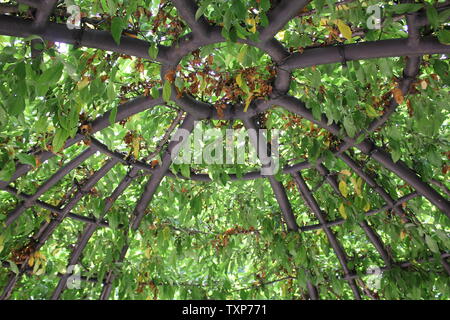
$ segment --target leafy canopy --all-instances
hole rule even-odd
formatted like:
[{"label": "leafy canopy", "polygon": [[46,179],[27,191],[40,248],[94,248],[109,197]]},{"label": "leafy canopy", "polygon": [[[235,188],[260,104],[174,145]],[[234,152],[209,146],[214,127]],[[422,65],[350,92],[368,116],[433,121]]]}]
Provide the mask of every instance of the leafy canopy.
[{"label": "leafy canopy", "polygon": [[[261,29],[269,25],[269,12],[281,1],[259,0],[199,0],[194,19],[204,19],[220,29],[225,42],[201,47],[185,56],[175,68],[161,76],[161,63],[156,60],[162,47],[174,45],[191,31],[171,1],[149,0],[79,0],[84,29],[108,31],[119,47],[126,38],[149,41],[148,59],[80,46],[41,40],[37,35],[26,39],[0,35],[0,180],[10,181],[18,164],[30,165],[32,170],[11,184],[19,193],[34,194],[41,184],[90,145],[89,138],[64,149],[65,142],[80,132],[90,135],[91,122],[108,111],[110,126],[91,135],[113,151],[122,152],[128,159],[141,160],[155,167],[161,162],[162,150],[159,146],[165,134],[183,110],[173,102],[173,95],[187,94],[216,108],[219,119],[203,121],[204,127],[243,130],[241,120],[220,120],[225,109],[234,104],[246,112],[254,100],[266,100],[273,91],[277,65],[263,50],[236,41],[258,41]],[[308,298],[307,283],[313,283],[325,299],[349,299],[353,297],[325,232],[317,227],[305,232],[288,232],[270,183],[265,179],[230,181],[231,174],[239,177],[260,167],[248,163],[239,165],[172,165],[169,171],[187,179],[194,174],[206,174],[212,182],[165,177],[153,198],[138,232],[127,232],[133,210],[149,178],[147,174],[138,175],[105,215],[110,228],[100,227],[88,242],[76,270],[84,276],[102,279],[111,270],[117,271],[112,298],[119,299],[303,299]],[[341,196],[312,168],[301,172],[330,221],[341,220],[333,229],[348,258],[348,267],[361,276],[357,284],[383,299],[449,299],[448,277],[439,261],[440,254],[450,249],[448,219],[424,197],[416,197],[401,206],[415,222],[407,224],[390,209],[366,217],[366,213],[384,206],[386,200],[332,151],[340,144],[337,137],[306,119],[275,106],[259,116],[258,122],[264,128],[282,130],[280,141],[281,168],[309,159],[314,163],[320,158],[336,179]],[[425,55],[420,64],[420,70],[406,95],[398,89],[408,57],[381,58],[313,66],[293,71],[289,94],[304,101],[316,120],[325,114],[329,124],[342,124],[342,134],[356,139],[373,120],[385,115],[392,98],[398,105],[395,112],[381,129],[367,133],[370,139],[390,152],[394,162],[401,160],[428,182],[447,183],[449,167],[449,62],[446,55]],[[312,48],[407,37],[405,13],[424,12],[430,23],[425,32],[445,44],[450,43],[448,25],[449,10],[436,10],[439,1],[423,1],[411,4],[397,4],[392,1],[383,1],[383,29],[367,29],[367,7],[380,1],[350,1],[338,6],[332,0],[313,0],[274,36],[291,53],[301,53]],[[54,215],[42,206],[30,206],[11,226],[0,230],[0,260],[5,263],[0,272],[0,287],[5,286],[11,273],[17,273],[26,257],[30,270],[19,282],[11,298],[47,299],[66,270],[72,246],[85,227],[84,222],[66,217],[39,251],[30,250],[31,236]],[[85,180],[104,165],[109,156],[95,152],[38,199],[52,206],[63,207]],[[101,217],[107,199],[129,170],[126,165],[117,164],[72,208],[71,213],[94,219]],[[352,148],[349,153],[394,200],[414,192],[413,187],[363,153]],[[376,231],[394,261],[412,261],[408,268],[394,267],[384,272],[379,285],[372,285],[374,278],[365,274],[368,269],[385,264],[361,227],[364,218]],[[275,178],[285,186],[298,226],[318,225],[319,220],[302,199],[291,176],[280,173]],[[118,105],[142,96],[165,99],[162,103],[118,122],[116,118]],[[99,283],[83,282],[80,289],[65,289],[62,299],[97,298],[102,288]],[[0,223],[21,200],[9,192],[0,191]],[[66,24],[65,5],[58,5],[51,21]],[[19,5],[15,17],[32,17],[29,6]],[[129,250],[123,263],[116,263],[123,245],[128,242]],[[44,162],[36,153],[43,150],[56,155]],[[31,42],[37,43],[38,58],[32,56]]]}]

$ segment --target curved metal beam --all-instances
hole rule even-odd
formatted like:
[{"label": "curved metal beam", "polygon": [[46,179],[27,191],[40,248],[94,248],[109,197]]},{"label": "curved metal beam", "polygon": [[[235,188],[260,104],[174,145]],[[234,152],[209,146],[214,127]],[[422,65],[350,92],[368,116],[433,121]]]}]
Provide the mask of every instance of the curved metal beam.
[{"label": "curved metal beam", "polygon": [[344,49],[346,61],[403,56],[422,56],[425,54],[446,54],[450,53],[450,46],[441,43],[434,37],[425,37],[419,41],[416,45],[411,46],[409,40],[406,38],[372,41],[363,42],[338,46],[330,46],[317,48],[305,49],[303,53],[294,53],[279,66],[284,69],[289,70],[327,64],[343,62],[342,51]]},{"label": "curved metal beam", "polygon": [[[163,105],[164,103],[162,98],[154,99],[150,97],[143,97],[143,96],[119,105],[117,110],[116,123],[121,121],[135,114],[146,110],[157,105]],[[110,122],[109,118],[111,110],[96,118],[91,124],[91,135],[109,126]],[[24,164],[18,164],[16,168],[15,172],[9,181],[0,180],[0,189],[13,182],[30,171],[34,167]],[[64,145],[64,150],[74,144],[83,140],[86,137],[79,132],[75,137],[67,140]],[[41,151],[33,155],[39,157],[41,164],[56,155],[49,151]],[[161,96],[161,89],[160,94]]]},{"label": "curved metal beam", "polygon": [[[301,174],[297,172],[298,173],[291,174],[298,188],[300,194],[308,206],[315,215],[320,222],[324,227],[323,229],[333,250],[339,261],[342,267],[344,274],[346,278],[355,274],[355,271],[350,269],[348,266],[348,259],[341,245],[337,239],[333,231],[327,227],[326,228],[327,220],[325,214],[323,213]],[[353,278],[348,280],[348,282],[353,292],[355,299],[360,300],[361,298],[359,290]]]}]

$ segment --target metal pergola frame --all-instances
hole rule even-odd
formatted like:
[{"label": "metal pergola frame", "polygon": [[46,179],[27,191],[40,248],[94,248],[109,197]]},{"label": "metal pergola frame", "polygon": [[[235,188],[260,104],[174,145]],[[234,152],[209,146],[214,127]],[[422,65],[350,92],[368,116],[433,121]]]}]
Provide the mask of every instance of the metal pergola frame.
[{"label": "metal pergola frame", "polygon": [[[402,204],[416,197],[423,196],[450,219],[450,202],[421,178],[402,161],[394,162],[388,152],[367,138],[358,143],[355,138],[343,135],[340,124],[329,124],[325,114],[317,121],[302,101],[287,94],[293,70],[310,66],[373,58],[407,56],[406,65],[398,87],[405,96],[418,73],[422,54],[450,54],[450,46],[439,43],[435,37],[422,37],[419,28],[428,24],[426,15],[422,12],[407,14],[408,38],[374,41],[338,46],[331,45],[290,54],[274,36],[308,4],[307,0],[283,0],[268,13],[269,25],[259,30],[261,40],[257,42],[239,39],[238,41],[259,48],[270,56],[276,65],[277,73],[272,95],[266,101],[254,100],[246,113],[238,106],[229,106],[220,116],[214,107],[185,94],[178,98],[173,88],[171,100],[187,112],[175,135],[182,130],[193,131],[195,121],[209,119],[242,120],[247,130],[258,128],[254,117],[275,105],[279,106],[314,123],[340,139],[340,146],[331,151],[378,193],[385,202],[385,206],[365,212],[366,218],[389,208],[405,222],[413,223],[417,219],[403,210]],[[137,230],[158,187],[165,176],[200,181],[211,181],[208,175],[192,173],[189,179],[169,172],[169,167],[181,141],[172,140],[163,154],[161,163],[153,167],[145,161],[130,161],[123,155],[80,131],[72,138],[65,142],[64,149],[86,139],[90,140],[89,146],[76,157],[56,172],[31,195],[18,192],[11,184],[31,170],[31,166],[17,163],[15,172],[10,181],[0,181],[0,190],[6,191],[22,200],[8,215],[5,223],[8,227],[30,207],[39,206],[55,214],[50,221],[43,223],[32,239],[34,251],[41,248],[65,218],[72,218],[86,223],[85,228],[71,252],[68,265],[77,264],[84,249],[97,228],[110,227],[105,217],[115,201],[127,188],[135,178],[143,174],[151,176],[134,210],[129,226],[120,226],[127,236],[129,231]],[[0,15],[0,34],[17,37],[40,36],[43,40],[73,44],[81,47],[96,48],[148,59],[149,42],[123,36],[118,46],[109,32],[96,30],[70,30],[64,25],[48,21],[58,0],[17,0],[36,9],[34,19],[28,20],[6,14]],[[291,175],[298,189],[299,194],[318,220],[320,224],[298,227],[284,185],[272,176],[265,176],[258,172],[248,172],[240,178],[235,175],[230,175],[231,180],[268,179],[290,232],[305,232],[322,229],[337,257],[355,299],[361,299],[361,293],[356,280],[359,276],[348,265],[348,259],[344,250],[331,228],[344,223],[344,219],[329,221],[327,215],[320,207],[312,191],[301,174],[302,169],[315,169],[332,188],[337,197],[342,197],[335,175],[328,170],[323,163],[324,159],[320,158],[315,162],[306,161],[282,168],[283,173]],[[171,47],[159,46],[159,53],[155,60],[162,64],[161,73],[162,80],[167,72],[176,68],[182,57],[203,46],[225,41],[219,27],[211,26],[204,17],[194,19],[198,8],[195,0],[171,0],[181,17],[188,25],[192,31]],[[65,205],[55,206],[38,199],[43,194],[84,161],[97,152],[103,153],[110,159],[83,183]],[[96,219],[78,215],[70,212],[89,190],[119,162],[130,168],[128,172],[105,202],[103,213]],[[371,174],[347,152],[354,147],[409,184],[415,191],[399,199],[393,199],[386,190],[377,183]],[[380,237],[368,222],[364,220],[359,225],[384,262],[383,270],[388,270],[396,266],[407,269],[412,263],[394,261]],[[116,122],[120,121],[154,106],[164,104],[163,99],[142,96],[118,106]],[[362,134],[366,137],[384,125],[399,105],[392,97],[384,114],[371,123]],[[18,274],[11,273],[0,299],[8,299],[21,276],[27,273],[28,258],[20,267]],[[83,278],[104,285],[99,299],[106,299],[110,296],[117,273],[111,269],[102,280]],[[110,110],[92,122],[92,134],[109,126]],[[52,295],[52,299],[60,299],[71,273],[60,275],[60,280]],[[444,251],[441,255],[441,262],[446,272],[450,275],[449,254]],[[40,151],[33,153],[44,162],[56,155],[48,151]],[[319,299],[318,289],[308,281],[308,290],[311,299]],[[123,262],[129,247],[126,241],[116,262]],[[253,143],[257,148],[261,136],[256,136]],[[35,49],[32,54],[39,55]]]}]

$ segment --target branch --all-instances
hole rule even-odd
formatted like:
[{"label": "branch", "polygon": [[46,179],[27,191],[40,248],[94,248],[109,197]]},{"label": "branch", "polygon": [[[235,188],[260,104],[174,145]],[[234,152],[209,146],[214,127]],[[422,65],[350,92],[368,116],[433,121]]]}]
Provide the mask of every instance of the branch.
[{"label": "branch", "polygon": [[[146,110],[154,106],[163,104],[163,99],[161,98],[154,99],[149,97],[139,97],[118,106],[116,118],[116,123],[121,121],[135,114]],[[91,125],[92,126],[91,135],[109,126],[110,122],[109,118],[111,111],[108,111],[93,121]],[[29,165],[19,164],[16,169],[10,181],[0,181],[0,189],[13,182],[30,171],[33,167]],[[69,147],[85,139],[85,136],[80,133],[78,133],[75,137],[67,140],[64,146],[64,149]],[[56,155],[54,153],[47,151],[43,151],[33,154],[38,157],[42,163]]]},{"label": "branch", "polygon": [[[401,161],[394,162],[388,153],[375,145],[372,141],[367,139],[355,146],[360,150],[378,162],[384,167],[394,173],[414,188],[425,197],[439,209],[450,218],[450,202],[445,199],[431,187],[427,183],[423,182],[415,172],[409,168]],[[341,127],[334,123],[329,125],[326,116],[323,114],[320,120],[316,120],[313,116],[310,110],[306,108],[303,102],[291,96],[285,96],[277,99],[277,104],[284,107],[288,110],[316,124],[320,127],[327,130],[335,136],[341,136]],[[352,144],[355,144],[355,139],[345,136],[342,141]]]},{"label": "branch", "polygon": [[[339,261],[346,277],[350,276],[355,274],[354,270],[350,270],[347,264],[347,257],[341,245],[332,230],[326,227],[327,221],[325,216],[300,173],[293,173],[292,176],[298,188],[300,194],[304,200],[307,205],[315,215],[320,222],[324,227],[323,229],[333,250]],[[358,287],[353,279],[349,279],[348,282],[353,292],[355,299],[360,300],[361,298]]]},{"label": "branch", "polygon": [[[78,264],[82,253],[88,242],[96,230],[99,226],[100,222],[111,208],[120,195],[122,194],[135,178],[138,172],[138,168],[133,168],[124,177],[116,188],[109,197],[104,200],[105,206],[102,212],[98,218],[96,223],[94,224],[87,225],[84,230],[83,233],[72,251],[69,259],[68,266],[74,265]],[[51,297],[52,300],[57,300],[65,288],[70,275],[71,274],[64,274],[61,278]]]},{"label": "branch", "polygon": [[450,190],[441,182],[435,179],[432,179],[429,181],[438,187],[449,197],[450,197]]},{"label": "branch", "polygon": [[[175,139],[170,142],[165,153],[162,158],[162,162],[160,166],[155,169],[151,177],[147,183],[144,191],[141,197],[137,203],[133,213],[133,217],[130,222],[130,230],[135,231],[137,230],[146,212],[147,207],[151,201],[156,191],[162,180],[168,171],[173,159],[177,156],[181,144],[187,137],[186,133],[191,133],[194,128],[196,118],[191,115],[188,115],[175,135]],[[100,295],[100,299],[103,300],[108,299],[112,289],[112,283],[117,276],[113,269],[107,273],[105,284]],[[130,244],[126,242],[122,248],[119,258],[115,262],[120,264],[124,260]],[[125,233],[126,238],[128,235],[128,228]]]},{"label": "branch", "polygon": [[170,142],[166,151],[162,158],[162,163],[154,171],[149,181],[146,186],[144,191],[134,210],[134,218],[131,227],[132,230],[137,230],[143,217],[145,214],[145,210],[150,202],[159,185],[166,174],[173,160],[177,155],[182,142],[189,137],[184,134],[187,132],[192,132],[194,125],[196,119],[192,116],[188,115],[175,135],[174,139]]},{"label": "branch", "polygon": [[[48,222],[43,223],[40,229],[33,238],[32,243],[34,250],[38,251],[45,243],[59,224],[60,224],[70,211],[88,191],[92,189],[95,184],[104,176],[109,172],[109,170],[118,162],[115,160],[110,160],[97,171],[86,181],[63,209],[57,213],[57,217]],[[4,300],[9,298],[18,280],[25,271],[30,257],[27,257],[19,270],[19,274],[11,274],[11,275],[4,289],[3,293],[0,297],[0,300]]]},{"label": "branch", "polygon": [[[421,57],[408,57],[407,59],[406,66],[403,72],[403,77],[399,82],[398,87],[402,92],[403,96],[407,96],[410,90],[411,85],[417,76],[419,72]],[[388,121],[390,117],[395,111],[398,105],[398,104],[393,96],[390,101],[388,106],[384,110],[383,115],[373,120],[366,129],[362,130],[355,135],[358,137],[364,135],[366,138],[369,134],[374,132]],[[337,147],[338,151],[338,154],[342,154],[348,149],[355,145],[345,141]]]},{"label": "branch", "polygon": [[8,226],[12,224],[24,211],[33,205],[38,198],[52,187],[57,183],[65,176],[96,152],[95,148],[88,148],[83,152],[79,155],[73,159],[66,165],[60,169],[39,187],[35,193],[28,199],[22,203],[16,206],[16,208],[9,213],[5,221],[5,225]]},{"label": "branch", "polygon": [[[59,208],[46,202],[39,200],[37,200],[33,203],[37,206],[45,210],[47,210],[57,215],[61,215],[63,211]],[[7,187],[0,189],[7,192],[25,201],[29,200],[32,196],[23,192],[20,192],[15,188],[8,186]],[[87,223],[97,223],[94,219],[76,214],[77,213],[68,212],[67,217],[75,220]],[[108,223],[104,221],[100,222],[101,227],[109,227]]]},{"label": "branch", "polygon": [[[122,36],[119,45],[114,41],[110,32],[90,29],[69,30],[66,25],[50,22],[43,28],[36,28],[36,25],[31,21],[15,17],[4,15],[0,15],[0,34],[3,35],[20,37],[25,38],[32,35],[39,35],[45,40],[55,42],[60,42],[84,47],[100,49],[138,57],[146,59],[151,59],[148,52],[150,45],[148,42],[130,37]],[[162,47],[156,60],[159,62],[166,62],[163,48]]]},{"label": "branch", "polygon": [[15,14],[20,12],[18,7],[17,5],[5,4],[0,4],[0,14],[11,13]]},{"label": "branch", "polygon": [[254,284],[250,286],[232,290],[231,292],[235,292],[240,291],[252,289],[263,287],[267,285],[271,285],[279,282],[292,279],[296,279],[296,277],[291,276],[287,276],[282,278],[266,282],[258,283],[259,284]]},{"label": "branch", "polygon": [[[312,14],[318,13],[317,12],[316,8],[306,12],[302,12],[296,16],[298,16],[301,17],[313,15]],[[350,3],[356,1],[354,0],[343,0],[338,2],[337,1],[334,5],[334,6],[338,7],[345,4]],[[329,5],[324,5],[323,8],[329,8]]]},{"label": "branch", "polygon": [[27,5],[31,7],[37,8],[38,6],[42,4],[40,1],[32,0],[17,0],[17,2],[22,4]]},{"label": "branch", "polygon": [[[359,225],[363,230],[366,234],[367,237],[379,253],[387,266],[392,265],[393,261],[385,246],[380,237],[377,233],[369,224],[366,220],[362,220],[364,221],[359,222]],[[328,169],[322,164],[318,166],[317,171],[323,176],[324,176],[327,181],[337,195],[343,199],[346,198],[342,194],[339,188],[335,175],[331,175]],[[393,204],[393,200],[389,197],[391,201],[387,203]],[[358,172],[361,172],[363,169],[359,168]],[[382,189],[384,192],[385,193],[384,189]]]},{"label": "branch", "polygon": [[262,41],[266,41],[275,36],[277,32],[281,30],[290,20],[299,14],[301,10],[311,1],[309,0],[294,0],[296,1],[288,0],[282,0],[275,8],[269,11],[267,15],[269,21],[269,25],[263,29],[260,33],[260,38]]},{"label": "branch", "polygon": [[[419,196],[417,192],[413,192],[400,198],[398,200],[395,204],[391,205],[387,204],[377,209],[373,209],[365,213],[366,217],[374,215],[383,211],[390,210],[397,206],[401,206],[399,205]],[[322,229],[324,226],[329,227],[330,227],[343,224],[347,221],[344,219],[339,219],[332,221],[328,221],[325,225],[321,224],[317,224],[313,225],[299,227],[301,231],[310,231]]]},{"label": "branch", "polygon": [[[270,183],[285,220],[289,230],[292,231],[298,231],[299,228],[297,224],[296,219],[292,211],[292,208],[286,193],[284,186],[277,180],[273,174],[269,174],[268,177]],[[263,165],[264,166],[269,166],[273,164],[273,159],[267,156],[264,151],[261,151],[259,146],[263,145],[267,146],[267,142],[264,137],[260,134],[258,129],[253,119],[247,119],[249,118],[243,120],[245,126],[250,137],[250,141],[257,152],[258,157]]]},{"label": "branch", "polygon": [[50,15],[53,10],[54,6],[57,4],[58,0],[43,0],[36,4],[37,10],[34,22],[33,23],[36,28],[44,28]]},{"label": "branch", "polygon": [[175,119],[165,133],[163,137],[159,142],[157,146],[153,152],[149,154],[146,158],[150,160],[151,159],[155,157],[159,154],[163,147],[169,140],[172,133],[175,129],[176,127],[181,121],[183,117],[184,112],[180,111],[179,111],[176,118]]},{"label": "branch", "polygon": [[51,235],[56,228],[83,197],[85,195],[93,188],[98,181],[102,178],[116,165],[118,161],[114,159],[110,159],[98,170],[91,175],[80,187],[64,208],[57,215],[57,216],[48,223],[46,223],[42,226],[40,231],[34,237],[36,245],[36,250],[38,250],[46,241]]},{"label": "branch", "polygon": [[[338,157],[342,160],[368,184],[376,192],[385,200],[387,204],[391,205],[395,202],[391,196],[381,186],[377,184],[375,180],[360,167],[351,157],[346,154],[340,154]],[[406,215],[403,209],[399,207],[394,207],[394,212],[401,218],[404,223],[413,223]]]},{"label": "branch", "polygon": [[109,149],[106,145],[91,136],[87,138],[89,139],[92,147],[111,158],[113,158],[125,165],[134,167],[138,169],[143,170],[150,173],[154,171],[154,168],[146,163],[138,160],[132,159],[128,159],[127,155],[117,151],[113,151]]},{"label": "branch", "polygon": [[[411,85],[418,73],[421,59],[418,57],[410,57],[407,61],[403,74],[403,78],[399,82],[399,87],[405,97],[408,93]],[[279,96],[263,102],[256,101],[257,106],[249,109],[246,113],[241,114],[231,109],[226,109],[226,113],[223,118],[228,119],[253,117],[257,113],[263,112],[272,106],[277,104]],[[366,136],[375,131],[385,123],[394,112],[398,105],[394,98],[391,98],[388,106],[382,116],[373,120],[371,124],[365,129],[360,131],[356,136]],[[290,72],[280,69],[275,82],[276,91],[281,93],[286,92],[290,84]],[[284,173],[293,173],[305,169],[309,169],[315,167],[309,160],[292,165],[286,165],[282,168]],[[344,141],[338,145],[333,153],[338,156],[350,148],[354,146],[355,142],[354,140]],[[242,179],[254,179],[263,177],[257,172],[248,172]],[[207,176],[193,174],[191,177],[192,180],[209,181]],[[317,159],[317,163],[323,163],[324,157]],[[236,177],[232,176],[231,178],[233,181]],[[215,118],[215,114],[211,117]]]},{"label": "branch", "polygon": [[417,191],[425,197],[449,218],[450,218],[450,202],[443,198],[442,196],[426,183],[422,181],[416,173],[406,166],[406,164],[399,160],[395,163],[392,158],[388,153],[377,147],[370,141],[367,140],[355,147],[359,148],[363,152],[367,154],[371,154],[371,157],[378,162],[384,167],[394,173],[410,185]]},{"label": "branch", "polygon": [[182,19],[186,21],[195,36],[206,37],[209,31],[210,27],[209,23],[208,23],[203,15],[197,20],[195,19],[195,15],[198,9],[196,2],[192,0],[172,0],[173,5],[175,6],[178,12]]},{"label": "branch", "polygon": [[298,68],[304,68],[312,66],[342,62],[343,60],[340,50],[344,49],[346,61],[367,59],[389,57],[422,55],[427,54],[441,54],[450,53],[450,46],[442,44],[435,37],[427,37],[420,40],[418,44],[414,46],[409,46],[409,40],[405,38],[363,42],[338,46],[329,46],[311,49],[307,49],[302,53],[294,53],[281,64],[280,67],[287,70],[292,70]]},{"label": "branch", "polygon": [[[56,215],[62,215],[62,210],[59,208],[46,202],[40,200],[36,200],[34,204],[45,210],[47,210]],[[10,186],[8,186],[1,189],[12,194],[21,199],[27,201],[33,196],[22,192],[20,192],[16,189]],[[83,216],[70,212],[67,215],[67,217],[82,222],[91,224],[96,223],[95,219]],[[104,221],[100,222],[101,227],[109,227],[108,223]]]},{"label": "branch", "polygon": [[362,287],[365,294],[373,300],[379,300],[379,298],[378,294],[370,290],[365,283],[361,278],[359,278],[355,280],[361,288]]}]

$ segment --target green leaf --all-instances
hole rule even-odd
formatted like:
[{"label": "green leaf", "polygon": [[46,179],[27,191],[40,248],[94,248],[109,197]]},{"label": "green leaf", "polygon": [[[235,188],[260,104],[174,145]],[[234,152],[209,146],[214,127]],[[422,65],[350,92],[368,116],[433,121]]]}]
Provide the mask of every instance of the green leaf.
[{"label": "green leaf", "polygon": [[246,56],[248,47],[247,45],[242,45],[242,46],[237,57],[237,59],[242,65],[244,62],[244,60]]},{"label": "green leaf", "polygon": [[52,85],[58,81],[61,77],[64,66],[63,64],[59,63],[58,64],[50,68],[49,68],[43,72],[39,79],[39,82],[44,82],[47,86]]},{"label": "green leaf", "polygon": [[47,131],[47,118],[43,117],[41,117],[35,122],[34,127],[34,131],[38,133],[43,133]]},{"label": "green leaf", "polygon": [[320,145],[319,143],[315,138],[312,143],[312,145],[309,151],[309,156],[312,161],[316,161],[320,154]]},{"label": "green leaf", "polygon": [[159,50],[157,45],[156,44],[152,44],[149,46],[148,53],[151,59],[156,59],[158,55]]},{"label": "green leaf", "polygon": [[253,95],[251,94],[250,94],[246,97],[245,101],[244,112],[247,112],[248,108],[250,105],[253,99]]},{"label": "green leaf", "polygon": [[105,202],[100,198],[94,198],[93,200],[92,198],[93,210],[92,212],[95,217],[95,218],[99,219],[101,216],[104,210],[105,206]]},{"label": "green leaf", "polygon": [[83,89],[88,86],[90,82],[90,78],[87,76],[83,76],[81,80],[77,83],[77,90],[81,91]]},{"label": "green leaf", "polygon": [[122,18],[118,17],[114,17],[111,22],[111,33],[114,40],[117,44],[118,45],[120,45],[120,43],[122,32],[124,28],[124,24]]},{"label": "green leaf", "polygon": [[378,65],[382,74],[388,77],[392,76],[392,69],[393,67],[391,62],[390,64],[390,60],[386,59],[381,59],[378,61]]},{"label": "green leaf", "polygon": [[201,212],[202,206],[202,199],[200,195],[196,195],[191,201],[191,207],[193,212],[192,212],[195,216],[199,214]]},{"label": "green leaf", "polygon": [[440,230],[436,230],[436,234],[445,246],[446,246],[447,250],[450,250],[450,239],[446,233],[444,231]]},{"label": "green leaf", "polygon": [[15,165],[14,161],[9,161],[0,168],[0,180],[7,181],[9,181],[12,177],[15,171]]},{"label": "green leaf", "polygon": [[392,7],[392,11],[397,14],[402,14],[415,12],[421,9],[424,6],[421,4],[398,4]]},{"label": "green leaf", "polygon": [[112,229],[116,229],[119,225],[119,218],[117,214],[111,213],[112,214],[108,214],[108,219],[109,225]]},{"label": "green leaf", "polygon": [[161,230],[160,232],[159,230],[157,237],[157,241],[158,249],[162,250],[163,252],[166,248],[168,243],[167,242],[163,230]]},{"label": "green leaf", "polygon": [[355,192],[358,196],[361,196],[362,190],[362,182],[363,182],[361,178],[357,178],[359,179],[352,179],[353,184]]},{"label": "green leaf", "polygon": [[156,87],[152,87],[151,92],[152,98],[154,99],[158,99],[160,95],[159,96],[159,91]]},{"label": "green leaf", "polygon": [[207,6],[203,4],[204,5],[200,6],[196,12],[195,16],[195,20],[198,20],[203,14]]},{"label": "green leaf", "polygon": [[429,22],[433,28],[437,29],[439,26],[439,17],[438,12],[436,8],[429,4],[426,4],[426,14]]},{"label": "green leaf", "polygon": [[342,180],[341,180],[339,184],[339,189],[342,195],[346,198],[347,198],[348,194],[348,187],[346,182]]},{"label": "green leaf", "polygon": [[228,33],[229,40],[232,42],[237,42],[237,38],[238,38],[236,29],[235,27],[231,27]]},{"label": "green leaf", "polygon": [[357,138],[355,142],[355,145],[357,145],[361,143],[365,140],[365,136],[364,134],[360,134]]},{"label": "green leaf", "polygon": [[164,101],[169,102],[171,101],[171,97],[172,91],[171,83],[167,80],[165,80],[163,88],[163,97]]},{"label": "green leaf", "polygon": [[367,104],[366,105],[366,112],[369,117],[374,118],[378,117],[380,115],[377,112],[371,105]]},{"label": "green leaf", "polygon": [[[182,78],[178,77],[177,77],[174,82],[175,85],[177,89],[181,92],[183,92],[184,86],[184,80]],[[202,81],[202,86],[206,87],[207,84],[206,81]],[[201,87],[200,92],[203,92],[204,88],[202,88]]]},{"label": "green leaf", "polygon": [[346,210],[346,209],[343,203],[341,203],[338,209],[339,212],[343,219],[347,219],[348,217]]},{"label": "green leaf", "polygon": [[228,31],[229,29],[230,31],[231,24],[232,14],[231,10],[227,10],[227,11],[224,16],[223,21],[224,26],[224,30]]},{"label": "green leaf", "polygon": [[439,60],[435,60],[433,63],[433,67],[435,71],[441,78],[445,78],[448,75],[449,71],[449,65],[443,61]]},{"label": "green leaf", "polygon": [[19,274],[19,270],[17,266],[13,261],[9,260],[7,260],[9,263],[9,267],[11,271],[17,275]]},{"label": "green leaf", "polygon": [[343,21],[338,19],[336,23],[340,32],[347,40],[351,40],[352,38],[352,31],[350,27]]},{"label": "green leaf", "polygon": [[36,165],[36,161],[34,156],[29,154],[24,153],[20,153],[16,155],[18,159],[21,163],[31,165],[29,166],[35,167]]},{"label": "green leaf", "polygon": [[242,75],[240,72],[236,77],[236,82],[238,85],[245,93],[249,94],[250,92],[250,90],[246,82],[242,77]]},{"label": "green leaf", "polygon": [[[268,11],[269,10],[271,5],[270,0],[261,0],[260,2],[260,6],[264,11]],[[320,0],[323,1],[325,0]]]},{"label": "green leaf", "polygon": [[116,118],[118,109],[117,104],[111,111],[110,115],[109,116],[109,121],[111,125],[114,125],[116,121]]},{"label": "green leaf", "polygon": [[425,235],[425,241],[430,250],[434,253],[440,253],[438,245],[435,240],[430,237],[431,236]]},{"label": "green leaf", "polygon": [[442,44],[450,45],[450,31],[445,29],[441,29],[437,34],[437,35],[439,42],[444,43]]},{"label": "green leaf", "polygon": [[107,5],[106,7],[110,15],[110,16],[114,16],[116,14],[117,6],[115,0],[105,0],[107,1]]},{"label": "green leaf", "polygon": [[28,11],[29,10],[29,6],[25,4],[20,3],[18,7],[19,12],[24,13]]},{"label": "green leaf", "polygon": [[69,135],[67,131],[66,130],[61,128],[57,128],[56,131],[55,135],[54,135],[52,144],[53,150],[55,153],[60,151],[63,147],[65,142]]},{"label": "green leaf", "polygon": [[5,239],[4,235],[0,235],[0,254],[3,250],[4,248],[4,241]]},{"label": "green leaf", "polygon": [[401,149],[400,144],[396,141],[395,140],[391,140],[390,143],[392,159],[395,163],[396,162],[400,159],[402,154],[401,153]]},{"label": "green leaf", "polygon": [[187,165],[184,164],[180,166],[180,170],[182,175],[187,178],[190,178],[190,167],[191,166]]},{"label": "green leaf", "polygon": [[439,12],[439,21],[440,23],[444,23],[448,21],[450,17],[450,9],[446,9],[446,10]]},{"label": "green leaf", "polygon": [[21,95],[11,95],[7,100],[8,113],[13,116],[18,116],[22,114],[25,109],[26,106],[24,97]]},{"label": "green leaf", "polygon": [[18,79],[23,79],[27,76],[26,75],[25,63],[22,61],[17,64],[14,70],[15,73]]},{"label": "green leaf", "polygon": [[353,138],[355,136],[356,132],[356,127],[352,118],[348,116],[346,116],[343,121],[344,127],[349,137]]},{"label": "green leaf", "polygon": [[230,179],[229,175],[225,172],[221,172],[219,176],[219,181],[220,179],[221,184],[225,186],[226,184]]},{"label": "green leaf", "polygon": [[233,4],[231,8],[234,14],[237,18],[242,20],[246,18],[247,10],[247,9],[242,0],[233,0]]},{"label": "green leaf", "polygon": [[362,82],[360,83],[365,83],[366,81],[366,79],[364,69],[362,66],[360,66],[356,69],[355,73],[358,81]]},{"label": "green leaf", "polygon": [[116,94],[113,82],[109,82],[109,83],[107,87],[107,91],[106,89],[107,94],[108,102],[114,102],[117,97]]}]

